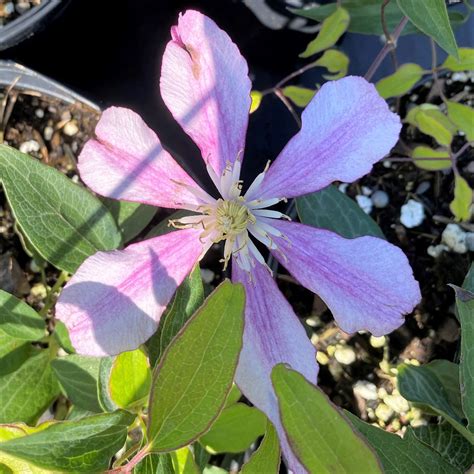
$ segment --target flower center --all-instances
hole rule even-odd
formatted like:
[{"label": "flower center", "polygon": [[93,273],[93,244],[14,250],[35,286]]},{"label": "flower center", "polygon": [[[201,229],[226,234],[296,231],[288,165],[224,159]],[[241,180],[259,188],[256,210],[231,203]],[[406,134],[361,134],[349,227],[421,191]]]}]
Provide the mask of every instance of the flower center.
[{"label": "flower center", "polygon": [[233,164],[228,163],[221,176],[217,175],[208,164],[207,168],[211,178],[222,197],[216,200],[203,191],[196,190],[186,185],[179,183],[197,196],[203,204],[187,209],[200,213],[175,220],[171,220],[169,224],[177,228],[191,228],[201,229],[200,238],[205,246],[205,252],[214,243],[225,241],[223,262],[224,270],[233,255],[238,265],[250,274],[251,269],[255,264],[255,260],[266,266],[264,258],[253,242],[249,234],[272,250],[279,251],[274,239],[286,237],[272,225],[273,219],[286,218],[282,213],[265,209],[279,202],[283,198],[260,199],[258,191],[268,166],[261,174],[257,176],[245,194],[241,196],[242,184],[240,177],[241,162],[237,159]]},{"label": "flower center", "polygon": [[250,223],[255,224],[256,220],[248,208],[244,203],[241,197],[236,200],[228,200],[218,199],[216,208],[215,209],[215,225],[216,227],[222,235],[222,239],[233,237],[245,231]]}]

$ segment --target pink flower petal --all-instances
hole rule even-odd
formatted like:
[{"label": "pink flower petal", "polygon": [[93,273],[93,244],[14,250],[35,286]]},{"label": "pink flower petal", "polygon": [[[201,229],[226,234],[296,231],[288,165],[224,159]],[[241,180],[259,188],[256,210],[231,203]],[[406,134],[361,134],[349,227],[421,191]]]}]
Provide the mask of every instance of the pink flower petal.
[{"label": "pink flower petal", "polygon": [[232,40],[209,18],[196,11],[189,10],[179,16],[178,25],[171,29],[172,39],[167,45],[163,58],[160,84],[163,100],[175,118],[200,149],[203,158],[220,176],[228,161],[233,163],[239,154],[243,152],[251,100],[250,95],[251,85],[248,75],[247,63]]},{"label": "pink flower petal", "polygon": [[111,107],[103,112],[95,130],[97,139],[88,141],[80,154],[78,167],[83,181],[98,194],[111,198],[139,202],[169,208],[193,207],[202,203],[189,190],[178,183],[200,189],[190,176],[177,164],[167,151],[163,149],[157,136],[144,122],[138,114],[125,108]]},{"label": "pink flower petal", "polygon": [[86,260],[62,291],[56,306],[56,317],[67,325],[73,347],[81,354],[97,356],[112,355],[135,349],[149,338],[156,330],[160,318],[176,289],[191,270],[198,260],[203,250],[203,245],[199,239],[200,230],[189,229],[169,233],[140,243],[131,245],[124,250],[97,253]]},{"label": "pink flower petal", "polygon": [[329,231],[291,222],[272,220],[271,224],[285,235],[288,240],[280,237],[274,238],[282,254],[278,251],[272,251],[274,255],[302,285],[319,295],[329,307],[337,323],[344,331],[351,333],[361,330],[367,330],[376,336],[388,334],[404,323],[403,315],[411,312],[421,298],[419,286],[413,276],[412,270],[405,255],[399,248],[381,239],[369,236],[352,239],[347,239]]},{"label": "pink flower petal", "polygon": [[351,182],[368,173],[371,169],[373,164],[385,156],[397,142],[401,126],[399,117],[390,111],[386,102],[381,98],[373,85],[359,77],[347,77],[342,79],[325,83],[302,113],[302,129],[289,142],[269,169],[259,190],[261,199],[277,197],[293,197],[317,191],[337,180]]},{"label": "pink flower petal", "polygon": [[311,382],[316,383],[318,371],[316,360],[316,351],[307,336],[304,329],[287,301],[278,288],[267,269],[258,262],[252,272],[252,283],[249,279],[249,275],[234,262],[232,270],[234,281],[240,282],[245,286],[246,296],[245,321],[243,346],[236,374],[236,383],[247,398],[268,416],[278,431],[283,451],[289,468],[295,473],[306,472],[292,452],[281,424],[277,400],[271,381],[271,369],[280,362],[289,364],[293,369],[299,371]]}]

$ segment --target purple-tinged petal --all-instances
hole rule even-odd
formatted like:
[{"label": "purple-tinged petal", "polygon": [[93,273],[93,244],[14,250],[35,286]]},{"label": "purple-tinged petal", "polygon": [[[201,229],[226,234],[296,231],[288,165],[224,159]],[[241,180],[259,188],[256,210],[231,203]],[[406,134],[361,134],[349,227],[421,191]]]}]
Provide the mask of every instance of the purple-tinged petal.
[{"label": "purple-tinged petal", "polygon": [[379,95],[374,86],[361,77],[351,77],[325,83],[302,113],[302,128],[289,142],[267,172],[259,190],[258,198],[262,199],[276,197],[293,197],[313,192],[322,189],[334,181],[352,182],[370,171],[373,164],[385,156],[397,142],[401,126],[399,117],[390,111],[386,102]]},{"label": "purple-tinged petal", "polygon": [[304,375],[309,381],[316,383],[318,371],[315,349],[308,338],[304,329],[291,307],[264,266],[257,262],[252,271],[252,280],[249,279],[249,274],[242,270],[234,260],[232,269],[233,281],[241,282],[245,286],[246,296],[245,321],[243,345],[236,374],[236,383],[247,398],[268,416],[278,431],[284,455],[290,469],[295,473],[306,472],[291,450],[281,423],[277,400],[271,381],[271,370],[277,363],[286,363]]},{"label": "purple-tinged petal", "polygon": [[111,198],[139,202],[167,208],[186,208],[200,205],[201,201],[186,187],[189,186],[200,191],[199,187],[189,175],[178,165],[167,151],[163,149],[157,136],[144,122],[139,115],[128,109],[115,107],[104,110],[95,130],[97,139],[89,140],[84,147],[79,157],[79,169],[82,180],[98,194]]},{"label": "purple-tinged petal", "polygon": [[199,239],[200,230],[189,229],[174,232],[132,245],[123,250],[97,253],[86,260],[65,287],[60,296],[56,308],[56,318],[64,322],[68,329],[72,344],[79,354],[96,356],[113,355],[125,351],[135,349],[149,338],[156,330],[160,318],[176,289],[190,272],[203,251],[203,245]]},{"label": "purple-tinged petal", "polygon": [[404,253],[397,247],[381,239],[369,236],[352,239],[346,239],[330,231],[290,222],[272,220],[271,224],[283,233],[286,238],[273,237],[280,250],[272,251],[274,255],[302,285],[319,295],[331,310],[337,323],[344,331],[351,333],[361,330],[367,330],[376,336],[388,334],[404,323],[403,315],[410,313],[421,298],[419,286],[413,275],[412,270]]},{"label": "purple-tinged petal", "polygon": [[196,11],[189,10],[179,16],[178,25],[171,29],[172,40],[167,45],[163,58],[160,85],[162,98],[174,117],[199,148],[203,158],[220,177],[228,161],[233,163],[239,154],[243,153],[251,100],[250,95],[251,85],[248,75],[247,63],[230,37],[209,18]]}]

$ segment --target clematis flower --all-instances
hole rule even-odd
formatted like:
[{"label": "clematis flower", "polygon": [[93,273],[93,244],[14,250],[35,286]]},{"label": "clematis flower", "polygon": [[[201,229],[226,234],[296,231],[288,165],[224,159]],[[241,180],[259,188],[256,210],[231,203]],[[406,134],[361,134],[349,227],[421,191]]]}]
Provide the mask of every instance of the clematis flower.
[{"label": "clematis flower", "polygon": [[249,400],[266,413],[278,430],[287,463],[294,472],[305,472],[291,450],[280,422],[277,403],[270,377],[272,366],[281,362],[288,364],[315,383],[318,370],[314,349],[291,307],[277,287],[255,242],[264,244],[299,283],[319,295],[331,310],[339,326],[348,333],[365,329],[378,336],[391,332],[402,324],[404,314],[409,313],[420,299],[419,288],[406,258],[400,249],[376,237],[346,239],[332,232],[285,220],[282,214],[269,208],[283,200],[319,190],[336,180],[350,182],[369,172],[373,164],[387,154],[397,141],[401,125],[371,84],[358,77],[349,77],[323,85],[302,115],[302,127],[271,165],[261,172],[244,193],[240,176],[251,99],[247,64],[234,43],[212,20],[195,11],[186,11],[171,30],[172,37],[164,53],[160,84],[162,97],[174,117],[199,148],[210,176],[220,196],[216,198],[205,191],[175,162],[156,136],[136,113],[123,108],[112,107],[104,111],[96,129],[96,137],[86,144],[79,158],[79,168],[82,180],[98,194],[111,198],[139,202],[167,208],[191,210],[196,214],[171,222],[179,230],[111,252],[99,252],[86,259],[64,289],[57,304],[56,315],[68,328],[72,343],[78,353],[97,356],[111,355],[137,348],[156,331],[160,318],[178,286],[214,243],[224,241],[223,263],[232,265],[232,279],[243,284],[246,291],[244,342],[235,380]]}]

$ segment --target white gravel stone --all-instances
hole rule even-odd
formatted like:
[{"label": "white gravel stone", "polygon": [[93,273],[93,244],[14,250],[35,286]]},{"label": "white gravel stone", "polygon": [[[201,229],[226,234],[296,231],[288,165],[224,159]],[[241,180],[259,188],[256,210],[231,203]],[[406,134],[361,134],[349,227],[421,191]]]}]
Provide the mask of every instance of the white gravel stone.
[{"label": "white gravel stone", "polygon": [[428,255],[429,255],[434,258],[438,258],[444,251],[449,251],[449,247],[443,244],[439,244],[435,246],[429,246],[427,250]]},{"label": "white gravel stone", "polygon": [[367,214],[370,214],[373,208],[373,204],[371,199],[369,197],[362,195],[356,195],[356,199],[357,203],[362,210]]},{"label": "white gravel stone", "polygon": [[466,233],[459,225],[455,224],[448,224],[442,234],[442,242],[450,248],[453,252],[462,254],[467,252]]},{"label": "white gravel stone", "polygon": [[77,134],[79,130],[79,128],[76,122],[74,121],[70,121],[66,123],[63,128],[63,132],[68,136],[73,136]]},{"label": "white gravel stone", "polygon": [[371,346],[375,348],[380,348],[384,346],[386,342],[386,337],[384,336],[377,337],[373,336],[371,336],[369,340]]},{"label": "white gravel stone", "polygon": [[21,143],[19,148],[20,152],[28,154],[34,152],[38,152],[40,149],[40,145],[37,141],[33,140],[28,140],[28,141]]},{"label": "white gravel stone", "polygon": [[416,200],[411,199],[401,207],[401,213],[400,220],[403,225],[408,228],[413,228],[420,225],[424,221],[425,215],[424,206]]},{"label": "white gravel stone", "polygon": [[468,250],[470,251],[474,251],[474,232],[469,232],[467,233],[466,234],[466,245]]},{"label": "white gravel stone", "polygon": [[371,195],[371,199],[373,204],[376,208],[384,208],[388,205],[389,201],[389,196],[385,191],[381,190],[377,190]]},{"label": "white gravel stone", "polygon": [[341,364],[345,365],[349,365],[356,361],[356,355],[354,350],[351,346],[343,345],[338,345],[336,348],[334,355],[335,359]]},{"label": "white gravel stone", "polygon": [[36,109],[35,112],[36,117],[40,118],[40,119],[44,117],[44,110],[42,109]]},{"label": "white gravel stone", "polygon": [[384,403],[380,403],[375,410],[375,414],[378,419],[384,422],[388,422],[389,419],[393,416],[394,412],[393,410]]},{"label": "white gravel stone", "polygon": [[212,270],[203,268],[202,270],[201,268],[201,276],[204,282],[208,284],[209,284],[213,281],[215,277],[215,273]]},{"label": "white gravel stone", "polygon": [[43,133],[44,138],[48,141],[52,138],[54,131],[53,127],[49,126],[46,126]]},{"label": "white gravel stone", "polygon": [[4,12],[6,16],[8,16],[12,14],[14,12],[15,8],[14,4],[11,2],[9,2],[4,5]]},{"label": "white gravel stone", "polygon": [[348,183],[341,183],[338,187],[339,191],[340,191],[345,194],[349,185]]},{"label": "white gravel stone", "polygon": [[370,196],[372,193],[373,192],[372,189],[366,186],[362,186],[361,188],[362,194],[366,196]]},{"label": "white gravel stone", "polygon": [[377,395],[377,389],[376,385],[371,382],[363,380],[358,380],[353,386],[353,391],[355,395],[357,395],[366,400],[377,400],[378,396]]},{"label": "white gravel stone", "polygon": [[465,72],[454,72],[452,75],[452,80],[455,82],[467,82],[469,78],[468,74]]},{"label": "white gravel stone", "polygon": [[406,399],[399,394],[395,393],[390,395],[386,395],[383,399],[384,403],[392,410],[397,413],[405,413],[409,411],[410,407]]}]

